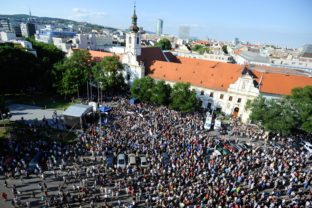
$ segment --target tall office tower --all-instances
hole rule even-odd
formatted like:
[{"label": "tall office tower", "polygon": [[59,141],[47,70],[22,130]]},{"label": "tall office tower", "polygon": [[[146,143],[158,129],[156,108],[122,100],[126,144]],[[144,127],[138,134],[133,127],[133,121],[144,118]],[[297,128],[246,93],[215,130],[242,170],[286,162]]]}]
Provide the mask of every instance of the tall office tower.
[{"label": "tall office tower", "polygon": [[189,39],[190,35],[190,27],[188,26],[180,26],[179,29],[179,37],[182,39]]},{"label": "tall office tower", "polygon": [[161,19],[157,19],[156,33],[157,35],[161,35],[163,32],[163,20]]},{"label": "tall office tower", "polygon": [[26,37],[30,37],[34,35],[35,35],[36,31],[36,29],[35,24],[31,23],[21,23],[20,27],[21,25],[21,28],[22,36]]},{"label": "tall office tower", "polygon": [[234,40],[234,44],[237,45],[240,43],[239,37],[238,39],[237,36]]},{"label": "tall office tower", "polygon": [[1,18],[0,21],[0,30],[3,31],[7,32],[12,30],[11,25],[9,19],[5,18]]}]

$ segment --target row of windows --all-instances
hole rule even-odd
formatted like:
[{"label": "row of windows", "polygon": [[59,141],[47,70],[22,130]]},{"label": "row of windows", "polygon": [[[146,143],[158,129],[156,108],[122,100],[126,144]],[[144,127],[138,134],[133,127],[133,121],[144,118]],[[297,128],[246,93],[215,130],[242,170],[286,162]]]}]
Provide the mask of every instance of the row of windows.
[{"label": "row of windows", "polygon": [[[238,98],[237,101],[237,103],[241,103],[242,99],[240,98]],[[209,96],[210,97],[214,97],[214,93],[212,91]],[[219,99],[221,99],[221,101],[224,97],[223,93],[222,95],[221,93]],[[230,95],[228,100],[231,101],[233,100],[233,97],[231,96]],[[200,94],[203,95],[204,95],[204,91],[202,90]]]}]

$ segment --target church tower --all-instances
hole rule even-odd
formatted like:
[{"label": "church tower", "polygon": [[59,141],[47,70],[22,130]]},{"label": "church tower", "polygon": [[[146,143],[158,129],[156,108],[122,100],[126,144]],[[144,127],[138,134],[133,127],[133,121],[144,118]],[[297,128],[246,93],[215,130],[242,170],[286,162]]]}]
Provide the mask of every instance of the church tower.
[{"label": "church tower", "polygon": [[125,43],[126,41],[125,51],[122,60],[127,72],[126,79],[129,83],[132,83],[135,79],[144,77],[145,73],[145,72],[143,64],[138,61],[137,57],[142,55],[141,54],[141,36],[137,22],[136,7],[134,4],[134,11],[132,17],[132,22],[128,32],[126,34],[126,38]]},{"label": "church tower", "polygon": [[132,23],[130,27],[129,28],[129,32],[126,33],[126,42],[125,55],[126,55],[130,58],[130,56],[133,56],[131,59],[133,59],[133,57],[135,57],[135,60],[129,60],[133,65],[135,63],[132,61],[136,61],[136,57],[141,55],[141,36],[139,31],[139,27],[137,25],[137,21],[136,8],[134,5],[134,12],[132,18]]}]

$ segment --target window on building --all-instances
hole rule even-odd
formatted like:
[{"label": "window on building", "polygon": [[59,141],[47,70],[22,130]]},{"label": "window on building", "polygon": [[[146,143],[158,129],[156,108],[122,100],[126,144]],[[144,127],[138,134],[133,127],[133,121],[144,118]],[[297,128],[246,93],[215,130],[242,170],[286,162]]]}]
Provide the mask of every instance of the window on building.
[{"label": "window on building", "polygon": [[137,37],[137,44],[139,44],[139,37]]},{"label": "window on building", "polygon": [[129,44],[131,44],[131,37],[129,37]]},{"label": "window on building", "polygon": [[242,84],[242,89],[246,89],[245,88],[246,83],[244,81]]},{"label": "window on building", "polygon": [[201,90],[200,95],[204,95],[204,90]]},{"label": "window on building", "polygon": [[222,93],[220,96],[220,99],[223,99],[224,95]]},{"label": "window on building", "polygon": [[229,101],[232,101],[233,97],[231,95],[229,98]]},{"label": "window on building", "polygon": [[241,98],[238,98],[237,103],[241,103]]},{"label": "window on building", "polygon": [[214,93],[212,91],[210,94],[210,97],[213,97]]},{"label": "window on building", "polygon": [[128,72],[127,75],[126,79],[129,81],[131,77],[131,76]]}]

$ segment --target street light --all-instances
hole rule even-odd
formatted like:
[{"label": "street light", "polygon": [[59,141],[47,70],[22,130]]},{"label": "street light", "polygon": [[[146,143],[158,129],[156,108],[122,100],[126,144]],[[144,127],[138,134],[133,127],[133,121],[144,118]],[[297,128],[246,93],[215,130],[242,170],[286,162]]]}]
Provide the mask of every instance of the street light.
[{"label": "street light", "polygon": [[77,94],[79,100],[79,88],[77,83],[76,85],[77,89]]}]

